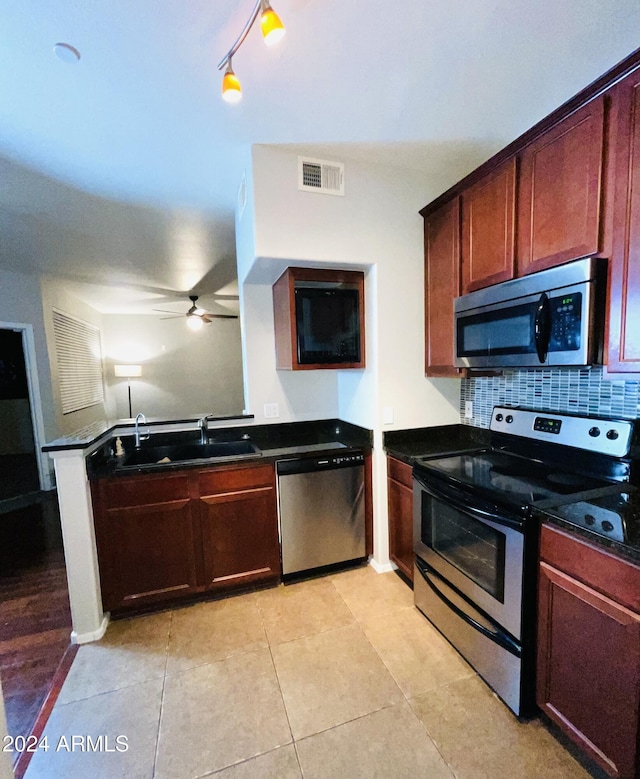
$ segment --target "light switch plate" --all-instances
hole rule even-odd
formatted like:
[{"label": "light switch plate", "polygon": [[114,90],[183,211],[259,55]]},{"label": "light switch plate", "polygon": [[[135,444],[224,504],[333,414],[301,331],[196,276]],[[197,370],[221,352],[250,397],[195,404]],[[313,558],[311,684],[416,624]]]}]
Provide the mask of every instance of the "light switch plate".
[{"label": "light switch plate", "polygon": [[264,404],[263,414],[265,418],[279,418],[279,404],[275,403]]},{"label": "light switch plate", "polygon": [[472,419],[473,417],[473,402],[471,401],[465,401],[465,404],[464,415],[466,419]]},{"label": "light switch plate", "polygon": [[392,406],[383,407],[382,412],[383,420],[383,424],[393,424],[394,420],[394,410]]}]

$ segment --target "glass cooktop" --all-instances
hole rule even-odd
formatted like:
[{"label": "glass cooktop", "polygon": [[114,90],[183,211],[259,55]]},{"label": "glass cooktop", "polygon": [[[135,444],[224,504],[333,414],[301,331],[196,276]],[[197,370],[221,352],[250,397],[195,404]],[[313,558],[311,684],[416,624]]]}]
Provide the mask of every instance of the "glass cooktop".
[{"label": "glass cooktop", "polygon": [[419,460],[416,465],[418,472],[428,473],[479,493],[492,500],[525,510],[532,505],[551,505],[565,496],[573,496],[582,492],[595,490],[613,484],[609,481],[591,476],[586,476],[517,455],[493,449],[487,449],[439,458]]}]

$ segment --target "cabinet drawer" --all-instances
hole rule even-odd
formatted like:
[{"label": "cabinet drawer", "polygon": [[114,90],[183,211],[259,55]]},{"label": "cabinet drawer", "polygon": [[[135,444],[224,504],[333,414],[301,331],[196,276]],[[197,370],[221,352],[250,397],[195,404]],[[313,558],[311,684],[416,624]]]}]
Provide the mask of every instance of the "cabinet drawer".
[{"label": "cabinet drawer", "polygon": [[411,489],[413,485],[412,476],[412,466],[409,465],[390,456],[387,456],[387,467],[388,477]]},{"label": "cabinet drawer", "polygon": [[251,466],[240,468],[235,467],[204,470],[198,472],[198,492],[200,496],[222,493],[250,488],[274,485],[274,467],[271,463],[267,465]]},{"label": "cabinet drawer", "polygon": [[586,542],[572,534],[564,532],[549,525],[543,525],[541,529],[540,557],[545,562],[587,584],[594,589],[628,608],[640,613],[640,567],[626,561],[608,552],[604,549]]},{"label": "cabinet drawer", "polygon": [[189,494],[188,476],[184,473],[165,473],[126,478],[116,477],[100,483],[102,505],[109,508],[120,508],[163,503],[188,498]]}]

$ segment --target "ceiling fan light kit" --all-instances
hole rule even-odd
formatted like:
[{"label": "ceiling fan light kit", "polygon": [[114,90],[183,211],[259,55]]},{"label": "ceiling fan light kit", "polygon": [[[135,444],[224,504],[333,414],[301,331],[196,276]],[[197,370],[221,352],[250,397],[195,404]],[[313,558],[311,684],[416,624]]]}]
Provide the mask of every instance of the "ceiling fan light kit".
[{"label": "ceiling fan light kit", "polygon": [[267,0],[258,0],[246,24],[237,39],[218,65],[218,71],[226,67],[222,83],[222,96],[225,101],[235,103],[241,99],[242,93],[240,82],[232,68],[232,58],[244,41],[256,20],[260,15],[260,24],[265,43],[270,46],[279,42],[285,33],[285,28],[277,13],[273,10]]},{"label": "ceiling fan light kit", "polygon": [[[192,304],[185,314],[173,314],[168,317],[162,317],[165,319],[179,318],[183,316],[187,316],[187,324],[193,331],[201,329],[203,324],[210,324],[215,319],[238,319],[238,315],[234,314],[217,314],[211,313],[197,306],[198,295],[190,295],[189,298]],[[161,313],[173,313],[160,309],[153,309]]]}]

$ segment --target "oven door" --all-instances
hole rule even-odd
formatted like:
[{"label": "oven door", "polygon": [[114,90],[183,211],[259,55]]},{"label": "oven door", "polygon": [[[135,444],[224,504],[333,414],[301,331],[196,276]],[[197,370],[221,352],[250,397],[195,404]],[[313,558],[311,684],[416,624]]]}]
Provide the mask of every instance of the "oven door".
[{"label": "oven door", "polygon": [[414,541],[416,554],[440,577],[472,604],[519,641],[521,636],[524,548],[524,536],[519,523],[499,514],[494,507],[478,501],[471,504],[471,496],[417,474],[414,478]]}]

